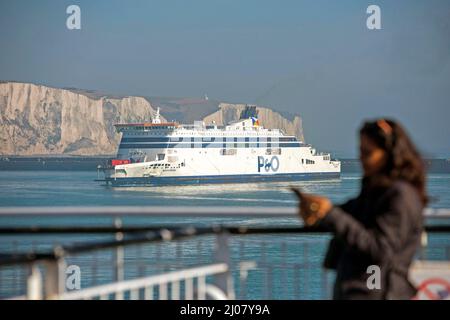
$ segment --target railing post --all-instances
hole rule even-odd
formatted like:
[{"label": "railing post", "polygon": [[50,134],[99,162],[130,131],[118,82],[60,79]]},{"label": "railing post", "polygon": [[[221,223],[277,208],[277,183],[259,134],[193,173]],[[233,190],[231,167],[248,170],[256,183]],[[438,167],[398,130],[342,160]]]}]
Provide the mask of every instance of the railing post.
[{"label": "railing post", "polygon": [[222,263],[227,263],[228,269],[225,273],[219,274],[215,276],[215,282],[216,286],[222,290],[226,294],[227,298],[231,300],[235,299],[235,296],[233,282],[231,271],[231,263],[230,252],[228,244],[228,240],[229,236],[227,232],[221,231],[217,234],[216,240],[215,261]]},{"label": "railing post", "polygon": [[[120,282],[124,280],[124,247],[122,246],[117,246],[116,250],[115,251],[115,278],[116,282]],[[116,216],[114,223],[115,227],[119,230],[122,226],[122,222],[120,218]],[[115,235],[115,239],[118,241],[122,241],[124,237],[123,232],[116,232]],[[123,292],[119,292],[117,293],[116,294],[115,299],[119,300],[123,300],[124,297]]]},{"label": "railing post", "polygon": [[256,269],[257,265],[256,262],[252,261],[242,261],[244,262],[240,262],[239,266],[240,270],[240,299],[245,299],[245,298],[247,294],[247,282],[248,274],[250,270]]},{"label": "railing post", "polygon": [[54,299],[58,299],[60,294],[64,293],[65,289],[65,274],[66,264],[64,259],[60,257],[53,260],[49,260],[45,262],[45,270],[46,268],[45,277],[45,298],[50,300]]},{"label": "railing post", "polygon": [[28,269],[27,284],[27,288],[26,299],[29,300],[40,300],[43,298],[42,289],[42,276],[39,269],[38,265],[35,263],[30,264]]}]

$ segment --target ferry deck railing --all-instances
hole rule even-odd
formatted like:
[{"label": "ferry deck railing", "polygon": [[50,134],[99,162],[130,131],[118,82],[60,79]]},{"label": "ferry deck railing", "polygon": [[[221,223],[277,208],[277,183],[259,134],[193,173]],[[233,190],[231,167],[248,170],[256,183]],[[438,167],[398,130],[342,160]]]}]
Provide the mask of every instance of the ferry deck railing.
[{"label": "ferry deck railing", "polygon": [[[0,208],[0,218],[11,216],[26,218],[35,217],[110,217],[114,226],[47,226],[13,225],[0,227],[0,241],[5,249],[6,239],[20,236],[61,237],[69,235],[103,235],[109,238],[63,244],[56,242],[44,251],[34,250],[23,252],[17,244],[10,246],[11,251],[0,253],[0,298],[17,299],[219,299],[248,298],[247,292],[257,287],[264,295],[253,294],[250,298],[330,298],[332,277],[320,270],[321,252],[310,260],[320,241],[323,250],[328,238],[318,239],[314,236],[325,234],[323,230],[306,228],[299,226],[265,224],[261,227],[242,226],[238,227],[220,225],[199,227],[158,225],[144,226],[123,226],[124,217],[172,217],[183,218],[196,216],[211,217],[237,217],[267,219],[296,218],[297,208],[237,207],[40,207],[28,208]],[[96,282],[98,271],[90,273],[91,281],[81,289],[69,290],[67,286],[67,270],[75,256],[85,273],[87,267],[94,269],[111,267],[112,275],[107,281]],[[444,261],[450,261],[450,227],[436,224],[427,225],[418,259],[427,259],[425,249],[433,245],[428,240],[427,233],[446,235],[440,248],[433,248],[435,254],[437,249]],[[450,209],[426,209],[425,213],[426,219],[450,219]],[[138,268],[156,267],[153,274],[135,272],[132,277],[125,276],[131,270],[125,266],[125,261],[137,264]],[[301,248],[301,261],[289,254],[292,247]],[[245,256],[249,247],[261,251],[261,255]],[[192,255],[196,263],[187,264],[183,250]],[[194,254],[194,247],[210,250],[205,254]],[[16,284],[12,286],[2,275],[5,271]],[[132,256],[126,254],[125,249],[134,247],[138,248]],[[112,259],[104,260],[101,252],[109,251]],[[146,249],[162,246],[153,256]],[[261,282],[255,286],[255,275],[259,272]],[[199,242],[193,245],[182,246],[193,239]],[[22,283],[22,291],[18,290],[10,289]],[[168,265],[158,268],[158,264],[163,263],[168,259]],[[263,240],[252,237],[270,237]],[[238,252],[236,261],[231,260]],[[313,286],[319,287],[314,294]],[[273,247],[276,240],[280,246]],[[280,241],[280,236],[289,237]],[[276,234],[278,238],[269,238]],[[257,244],[250,246],[251,241]]]}]

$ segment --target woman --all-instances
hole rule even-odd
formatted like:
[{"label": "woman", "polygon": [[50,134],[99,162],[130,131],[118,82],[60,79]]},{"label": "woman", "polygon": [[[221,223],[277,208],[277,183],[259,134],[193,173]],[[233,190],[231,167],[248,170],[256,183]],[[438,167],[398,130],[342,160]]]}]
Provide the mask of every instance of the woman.
[{"label": "woman", "polygon": [[[360,159],[364,173],[361,192],[358,197],[338,206],[333,206],[327,198],[297,192],[301,199],[300,214],[307,226],[319,226],[327,228],[335,234],[330,244],[324,262],[326,268],[336,269],[336,280],[334,290],[334,299],[411,299],[417,292],[408,280],[408,270],[419,245],[423,226],[422,211],[427,202],[424,165],[419,154],[402,127],[396,121],[381,119],[377,121],[365,123],[360,131]],[[374,288],[368,284],[374,274],[372,265],[379,266],[380,286]]]}]

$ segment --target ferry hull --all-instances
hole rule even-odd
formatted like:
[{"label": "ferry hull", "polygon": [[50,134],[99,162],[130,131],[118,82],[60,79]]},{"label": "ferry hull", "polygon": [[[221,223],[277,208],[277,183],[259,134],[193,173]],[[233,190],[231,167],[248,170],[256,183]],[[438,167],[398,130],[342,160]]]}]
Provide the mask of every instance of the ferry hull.
[{"label": "ferry hull", "polygon": [[274,174],[269,175],[251,174],[227,175],[196,176],[192,176],[142,177],[134,177],[106,178],[105,181],[115,187],[128,186],[148,186],[171,185],[185,185],[208,184],[244,183],[267,182],[300,181],[311,180],[334,179],[340,179],[340,172],[317,172],[315,173],[296,173]]}]

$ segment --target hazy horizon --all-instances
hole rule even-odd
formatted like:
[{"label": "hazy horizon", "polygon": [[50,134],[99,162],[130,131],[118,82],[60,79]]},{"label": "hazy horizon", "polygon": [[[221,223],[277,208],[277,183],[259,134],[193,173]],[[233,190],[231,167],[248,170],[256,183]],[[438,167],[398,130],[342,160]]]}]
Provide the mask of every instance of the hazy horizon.
[{"label": "hazy horizon", "polygon": [[[119,95],[133,95],[151,97],[203,97],[206,93],[210,99],[228,102],[253,103],[303,117],[305,140],[322,150],[335,152],[338,156],[355,157],[357,148],[357,131],[363,119],[383,116],[396,118],[403,123],[425,156],[449,157],[450,79],[450,1],[288,1],[281,3],[273,1],[134,1],[127,3],[119,1],[13,1],[3,0],[0,4],[0,38],[2,45],[0,60],[0,79],[43,84],[58,88],[67,87],[99,91]],[[380,5],[382,30],[366,29],[366,7],[371,4]],[[71,3],[81,7],[81,30],[67,30],[66,25],[66,9]]]}]

